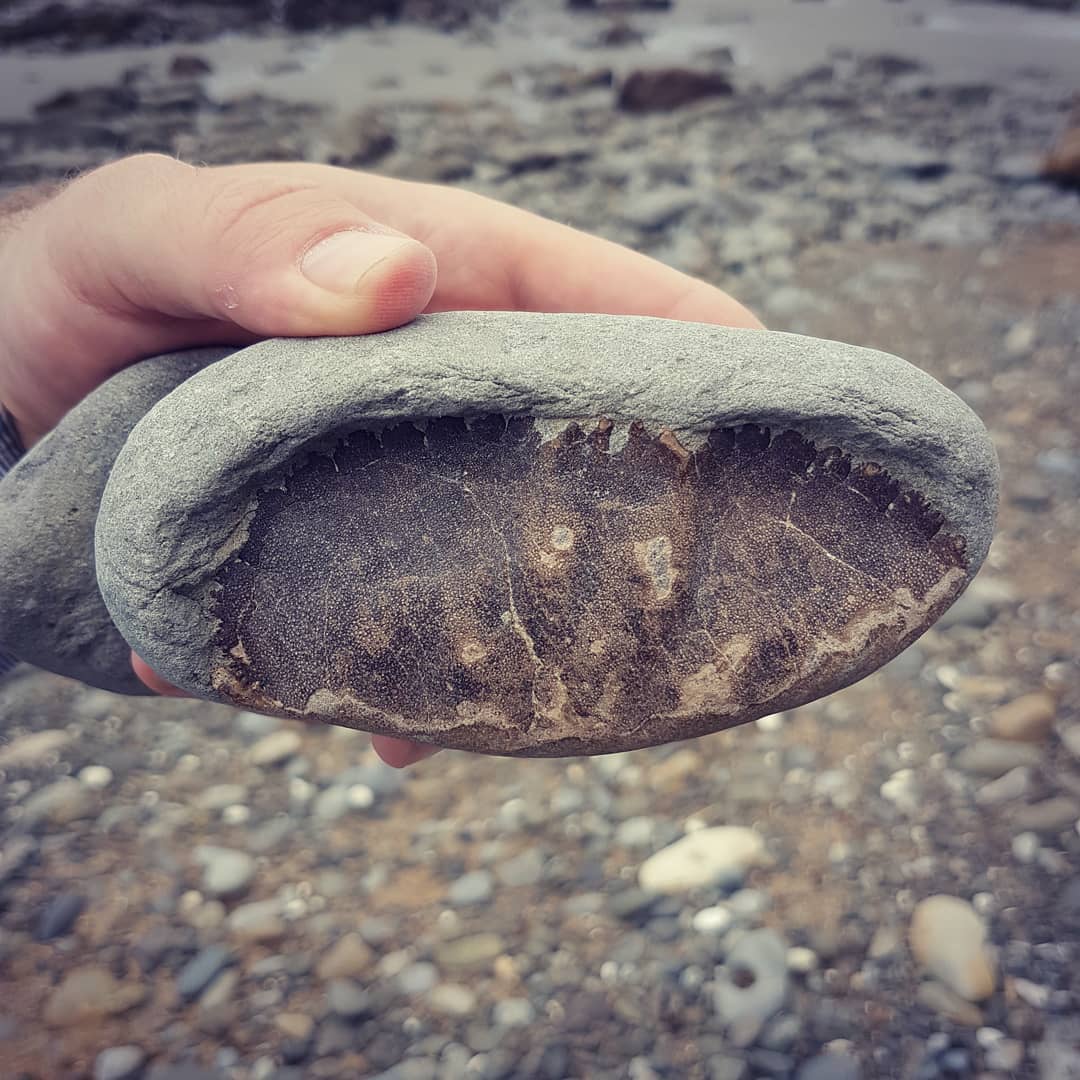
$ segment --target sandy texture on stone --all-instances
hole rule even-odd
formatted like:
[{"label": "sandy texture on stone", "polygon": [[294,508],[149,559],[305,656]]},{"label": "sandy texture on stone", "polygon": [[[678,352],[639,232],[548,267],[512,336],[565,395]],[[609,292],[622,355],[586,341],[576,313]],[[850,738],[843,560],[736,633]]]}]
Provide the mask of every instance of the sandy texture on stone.
[{"label": "sandy texture on stone", "polygon": [[[833,342],[645,318],[480,312],[427,316],[398,331],[364,338],[272,341],[256,345],[191,378],[149,413],[128,438],[106,489],[97,531],[98,579],[113,619],[144,657],[169,680],[205,697],[497,753],[578,753],[624,749],[728,726],[837,688],[872,670],[922,631],[960,591],[986,555],[996,507],[997,460],[982,424],[960,400],[927,375],[893,356]],[[349,550],[319,538],[340,535],[345,524],[328,509],[345,482],[362,484],[348,503],[361,523],[365,506],[402,514],[390,529],[357,537],[357,557],[378,549],[389,570],[358,562],[357,581],[393,577],[395,589],[333,614],[322,635],[340,646],[303,660],[292,685],[318,667],[325,682],[292,703],[266,686],[287,659],[319,638],[318,620],[299,593],[313,584],[333,601],[325,580]],[[803,606],[856,605],[849,619],[825,633],[812,618],[797,620],[787,639],[767,631],[684,648],[685,630],[709,642],[720,624],[692,626],[689,560],[712,560],[707,582],[751,582],[760,563],[775,601],[761,622],[781,623],[786,591],[803,575]],[[723,546],[680,537],[659,525],[697,513],[701,469],[722,469],[727,485],[760,450],[761,484],[746,492],[747,531],[769,527],[757,558],[749,544],[735,567],[716,567]],[[602,533],[606,550],[625,539],[626,557],[608,557],[596,574],[579,572],[573,589],[545,585],[541,562],[577,552],[550,507],[557,502],[582,518],[587,500],[579,479],[597,467],[613,488],[596,503],[625,514],[648,502],[650,527],[630,538],[638,517]],[[536,459],[519,478],[519,503],[499,503],[505,485],[494,478],[508,447],[493,455],[460,448],[467,423],[433,428],[430,440],[405,421],[466,417],[471,425],[522,424],[519,451]],[[357,648],[399,664],[410,656],[400,632],[448,627],[412,648],[428,667],[405,700],[358,697],[349,668]],[[615,663],[588,666],[584,653],[609,645],[578,633],[590,609],[554,611],[559,594],[574,599],[594,580],[631,610]],[[657,658],[679,638],[679,656],[665,659],[667,712],[635,717],[626,712],[639,695],[623,676],[649,660],[632,649],[646,639]],[[401,584],[428,574],[422,558],[408,574],[395,562],[394,543],[407,540],[412,556],[432,531],[406,535],[425,506],[436,507],[435,521],[458,520],[419,593]],[[269,510],[275,498],[311,503],[309,518],[327,523],[309,530],[305,579],[289,561],[289,535]],[[832,494],[803,523],[771,505],[754,494],[813,476],[815,501],[830,468]],[[468,507],[419,497],[410,516],[396,498],[427,482],[441,460],[465,483]],[[533,671],[529,684],[496,700],[481,669],[490,657],[501,672]],[[888,577],[886,593],[853,601],[846,580]],[[627,489],[630,461],[648,463],[651,487],[640,499]],[[899,560],[889,571],[850,562],[895,544]],[[501,527],[533,513],[543,521],[546,555],[532,534]],[[576,629],[567,641],[541,641],[536,631],[561,619]],[[269,593],[250,594],[245,568],[266,556],[253,578],[275,582]],[[794,657],[782,685],[763,676],[779,655]],[[245,640],[247,612],[281,607]],[[274,626],[299,644],[273,654]],[[865,508],[874,505],[890,527],[873,532]],[[559,476],[576,476],[573,498],[559,496]],[[843,536],[826,535],[835,515],[851,519]],[[319,460],[342,479],[315,483]],[[636,561],[640,569],[617,581],[611,568]],[[485,540],[450,550],[470,528]],[[386,672],[383,684],[398,694],[403,678]],[[264,656],[262,673],[247,647],[254,641]],[[602,532],[583,524],[595,552]],[[475,563],[473,578],[446,582]],[[740,504],[720,510],[736,523]],[[908,531],[896,540],[892,517]]]},{"label": "sandy texture on stone", "polygon": [[132,427],[154,403],[197,370],[229,354],[233,350],[205,348],[156,357],[120,371],[69,412],[51,433],[37,443],[0,483],[0,646],[25,661],[107,690],[137,694],[149,693],[131,672],[128,647],[112,622],[99,593],[95,575],[93,533],[99,502],[110,468]]}]

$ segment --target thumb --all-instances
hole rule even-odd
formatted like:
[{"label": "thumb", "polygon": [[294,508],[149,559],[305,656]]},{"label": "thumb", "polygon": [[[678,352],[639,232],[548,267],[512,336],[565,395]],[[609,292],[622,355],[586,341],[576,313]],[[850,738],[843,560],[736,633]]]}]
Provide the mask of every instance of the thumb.
[{"label": "thumb", "polygon": [[[196,168],[159,155],[143,155],[118,161],[79,178],[25,221],[9,239],[23,273],[0,304],[8,313],[0,378],[5,402],[27,430],[46,430],[71,406],[114,370],[152,353],[204,343],[244,343],[260,337],[364,334],[399,326],[423,310],[435,289],[436,259],[426,246],[377,222],[337,192],[276,175],[272,168]],[[72,342],[78,342],[79,357],[72,358]]]},{"label": "thumb", "polygon": [[142,155],[100,169],[68,188],[53,206],[60,216],[73,217],[80,227],[63,245],[54,245],[69,279],[97,268],[98,286],[87,277],[82,288],[106,293],[87,297],[102,305],[189,319],[210,318],[237,325],[260,336],[351,334],[385,330],[415,316],[429,300],[435,283],[435,258],[425,246],[377,222],[343,197],[316,184],[278,178],[272,169],[196,168],[164,156]]}]

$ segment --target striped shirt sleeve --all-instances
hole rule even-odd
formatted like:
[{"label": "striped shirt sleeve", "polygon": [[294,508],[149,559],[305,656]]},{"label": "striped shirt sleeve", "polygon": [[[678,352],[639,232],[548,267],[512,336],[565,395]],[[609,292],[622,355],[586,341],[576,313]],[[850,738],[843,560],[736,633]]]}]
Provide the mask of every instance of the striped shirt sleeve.
[{"label": "striped shirt sleeve", "polygon": [[[15,424],[7,412],[0,405],[0,477],[7,473],[23,455],[24,451]],[[0,650],[0,679],[19,662],[14,658]]]}]

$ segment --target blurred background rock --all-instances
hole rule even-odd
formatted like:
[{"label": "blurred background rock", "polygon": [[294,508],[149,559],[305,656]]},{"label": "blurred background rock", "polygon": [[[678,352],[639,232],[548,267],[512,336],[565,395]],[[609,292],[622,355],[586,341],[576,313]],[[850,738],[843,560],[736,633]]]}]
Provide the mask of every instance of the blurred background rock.
[{"label": "blurred background rock", "polygon": [[195,702],[122,699],[23,668],[1,685],[0,1061],[10,1077],[288,1078],[349,1076],[848,1080],[874,1077],[1060,1080],[1080,1075],[1080,716],[1080,501],[1080,153],[1074,96],[1080,88],[1080,22],[1075,3],[825,2],[472,3],[413,0],[6,4],[0,12],[0,188],[67,176],[122,154],[151,149],[200,163],[301,158],[462,185],[610,237],[723,285],[773,326],[896,351],[932,372],[982,413],[998,445],[1005,482],[999,532],[985,571],[937,627],[879,674],[830,699],[692,744],[592,760],[514,762],[444,753],[402,775],[377,763],[363,734],[303,728]]}]

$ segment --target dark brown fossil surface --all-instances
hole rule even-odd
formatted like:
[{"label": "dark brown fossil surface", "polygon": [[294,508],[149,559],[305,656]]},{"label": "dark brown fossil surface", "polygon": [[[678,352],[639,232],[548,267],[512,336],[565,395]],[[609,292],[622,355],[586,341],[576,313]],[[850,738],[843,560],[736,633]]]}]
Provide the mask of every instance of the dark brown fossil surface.
[{"label": "dark brown fossil surface", "polygon": [[715,429],[692,450],[667,430],[598,418],[543,431],[531,417],[489,416],[445,418],[352,432],[324,451],[308,454],[258,496],[243,545],[218,569],[210,596],[219,625],[215,644],[231,659],[214,673],[214,687],[237,704],[479,750],[537,755],[591,753],[634,748],[713,731],[800,703],[847,684],[886,661],[929,625],[968,581],[964,541],[943,529],[941,515],[874,462],[854,462],[835,447],[816,445],[796,432],[751,425]]}]

